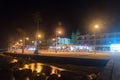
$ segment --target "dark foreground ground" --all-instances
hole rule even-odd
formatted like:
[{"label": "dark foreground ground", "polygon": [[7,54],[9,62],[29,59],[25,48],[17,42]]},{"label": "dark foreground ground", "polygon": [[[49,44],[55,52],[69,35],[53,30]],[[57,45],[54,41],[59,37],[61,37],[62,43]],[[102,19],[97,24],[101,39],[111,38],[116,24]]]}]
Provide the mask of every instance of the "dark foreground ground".
[{"label": "dark foreground ground", "polygon": [[[77,75],[79,75],[79,78],[78,76],[74,78],[70,78],[69,80],[94,80],[98,80],[97,77],[100,76],[100,72],[101,73],[108,62],[110,60],[106,59],[90,59],[76,58],[72,58],[68,57],[70,58],[60,57],[51,57],[47,56],[33,55],[29,55],[23,54],[25,55],[17,54],[9,54],[5,53],[5,55],[8,55],[4,58],[7,60],[8,59],[16,58],[21,61],[19,65],[16,66],[20,66],[27,63],[30,65],[31,61],[32,61],[32,63],[38,62],[37,63],[37,64],[40,63],[50,66],[50,65],[58,67],[58,71],[59,73],[59,68],[61,68],[65,70],[66,71],[61,71],[61,75],[64,74],[62,78],[60,79],[44,79],[47,80],[68,80],[68,79],[71,76],[73,76],[73,73],[75,73],[74,76]],[[38,79],[35,78],[35,76],[34,76],[34,80],[41,80],[40,78]],[[11,60],[8,60],[8,64],[3,64],[5,65],[9,65],[9,61]],[[80,76],[83,75],[81,76],[85,78],[82,78],[80,79]],[[17,64],[12,64],[12,66],[13,66]],[[17,69],[15,67],[13,71]],[[30,80],[33,80],[33,78],[30,78]],[[86,76],[88,77],[89,75],[89,78],[84,77]],[[44,71],[45,70],[46,72],[46,69],[42,70]],[[27,80],[25,79],[20,79],[23,80]],[[51,68],[51,70],[55,70],[53,69]],[[2,72],[3,71],[0,71],[1,74]],[[50,68],[47,69],[50,70]],[[3,70],[4,74],[5,72]],[[41,74],[42,76],[44,75],[42,74]],[[9,56],[10,58],[7,57]],[[11,66],[10,64],[10,66],[9,69]],[[28,66],[31,67],[33,66]],[[68,78],[67,78],[64,77],[68,77]],[[2,59],[1,57],[0,59]],[[46,76],[48,76],[47,74]],[[15,80],[17,80],[16,78]],[[42,80],[44,80],[43,78]],[[40,65],[39,66],[40,68]],[[45,75],[45,72],[44,73]],[[66,75],[68,76],[65,76]]]},{"label": "dark foreground ground", "polygon": [[109,60],[110,59],[94,59],[82,58],[78,58],[66,57],[62,57],[48,56],[36,55],[22,54],[12,54],[6,53],[6,55],[15,56],[13,57],[24,58],[22,59],[27,58],[28,58],[38,61],[46,63],[52,63],[67,64],[71,64],[76,65],[87,66],[102,67],[104,67],[107,63]]}]

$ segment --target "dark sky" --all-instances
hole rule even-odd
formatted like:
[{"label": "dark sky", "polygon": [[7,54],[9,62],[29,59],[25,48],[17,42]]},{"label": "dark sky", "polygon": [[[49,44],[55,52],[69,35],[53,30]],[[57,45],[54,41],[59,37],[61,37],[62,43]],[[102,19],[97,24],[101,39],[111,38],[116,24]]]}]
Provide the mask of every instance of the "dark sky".
[{"label": "dark sky", "polygon": [[101,32],[115,32],[120,30],[120,1],[118,0],[23,0],[25,1],[19,0],[4,0],[0,2],[0,34],[1,38],[0,43],[0,47],[6,46],[8,39],[9,36],[15,37],[19,38],[20,37],[18,32],[17,31],[18,28],[20,28],[24,29],[27,33],[31,34],[35,31],[36,27],[34,22],[32,14],[36,12],[40,12],[42,21],[40,26],[40,30],[44,32],[46,36],[50,36],[53,35],[55,29],[58,22],[61,21],[65,30],[66,34],[71,34],[72,31],[78,30],[82,33],[88,33],[92,31],[91,28],[92,30],[93,25],[98,24],[100,25]]}]

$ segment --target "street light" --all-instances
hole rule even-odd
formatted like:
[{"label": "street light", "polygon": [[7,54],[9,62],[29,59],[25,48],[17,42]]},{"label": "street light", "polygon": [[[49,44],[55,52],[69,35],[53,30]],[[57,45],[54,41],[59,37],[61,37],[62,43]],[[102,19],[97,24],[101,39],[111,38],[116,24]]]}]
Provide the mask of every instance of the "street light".
[{"label": "street light", "polygon": [[58,35],[59,35],[63,32],[59,30],[60,31],[56,31],[56,53],[57,53],[58,41]]},{"label": "street light", "polygon": [[94,28],[95,29],[94,32],[94,52],[96,55],[96,29],[100,28],[99,27],[99,25],[95,25]]},{"label": "street light", "polygon": [[19,42],[16,42],[16,45],[19,45]]},{"label": "street light", "polygon": [[32,41],[33,44],[35,41]]},{"label": "street light", "polygon": [[42,36],[40,35],[42,34],[38,34],[38,38],[37,43],[38,46],[37,46],[39,49],[39,41]]},{"label": "street light", "polygon": [[99,25],[95,25],[95,29],[98,29],[99,27]]},{"label": "street light", "polygon": [[61,34],[63,32],[59,31],[58,30],[58,34]]},{"label": "street light", "polygon": [[36,36],[36,40],[35,45],[36,49],[34,53],[37,54],[38,54],[39,50],[38,47],[39,49],[39,39],[42,37],[41,34],[37,34]]},{"label": "street light", "polygon": [[42,35],[38,34],[38,38],[41,38],[41,36]]},{"label": "street light", "polygon": [[52,41],[55,41],[57,39],[53,38]]},{"label": "street light", "polygon": [[22,39],[20,39],[20,42],[22,42]]},{"label": "street light", "polygon": [[27,38],[26,36],[26,40],[29,40],[28,36]]},{"label": "street light", "polygon": [[28,45],[30,44],[27,42],[29,39],[29,37],[26,37],[24,43],[25,49],[27,46]]},{"label": "street light", "polygon": [[23,39],[18,40],[21,42],[22,50],[22,54],[24,54],[24,49],[26,46],[26,40],[30,40],[29,39],[27,36],[25,39],[25,35],[24,33]]}]

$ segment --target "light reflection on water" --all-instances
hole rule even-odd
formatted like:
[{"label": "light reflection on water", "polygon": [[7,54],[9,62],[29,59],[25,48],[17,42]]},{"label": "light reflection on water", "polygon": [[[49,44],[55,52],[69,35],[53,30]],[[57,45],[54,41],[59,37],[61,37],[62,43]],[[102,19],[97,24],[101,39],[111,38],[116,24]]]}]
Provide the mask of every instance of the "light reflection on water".
[{"label": "light reflection on water", "polygon": [[[40,63],[30,63],[28,64],[24,64],[23,66],[16,69],[8,75],[11,75],[12,76],[11,78],[3,79],[4,80],[88,80],[86,76],[84,75],[77,75],[68,71],[67,71],[64,69],[49,65],[47,65]],[[4,72],[5,74],[8,72]],[[6,76],[7,78],[7,75]]]},{"label": "light reflection on water", "polygon": [[18,61],[18,59],[13,59],[12,58],[11,63],[17,63]]},{"label": "light reflection on water", "polygon": [[26,64],[21,68],[19,68],[19,70],[28,69],[32,70],[32,72],[34,72],[41,73],[45,71],[45,69],[48,70],[50,70],[50,74],[58,74],[60,70],[61,71],[64,71],[64,69],[53,66],[43,65],[45,64],[39,63],[29,63],[31,64]]},{"label": "light reflection on water", "polygon": [[[57,80],[60,76],[61,78],[61,76],[60,72],[63,71],[65,71],[65,69],[59,68],[54,66],[42,64],[43,63],[28,63],[30,64],[26,64],[22,67],[18,68],[17,72],[17,74],[15,70],[15,76],[16,78],[19,77],[20,79],[21,76],[19,75],[25,76],[22,74],[22,70],[25,74],[24,70],[31,70],[31,73],[30,71],[28,72],[32,74],[30,76],[28,75],[22,80],[32,80],[31,77],[35,79],[36,80],[52,80],[50,79],[55,78],[55,80]],[[17,79],[13,79],[16,80],[17,80]],[[27,74],[27,71],[26,72]]]}]

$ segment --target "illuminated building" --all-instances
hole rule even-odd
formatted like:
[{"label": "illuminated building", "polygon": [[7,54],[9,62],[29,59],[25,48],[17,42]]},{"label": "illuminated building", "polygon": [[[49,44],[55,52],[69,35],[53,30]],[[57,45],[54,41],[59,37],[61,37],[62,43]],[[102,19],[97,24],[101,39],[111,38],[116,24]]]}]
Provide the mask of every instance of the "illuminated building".
[{"label": "illuminated building", "polygon": [[79,35],[78,38],[78,44],[84,46],[85,45],[89,46],[93,46],[94,48],[94,39],[96,39],[96,50],[99,51],[120,51],[119,47],[120,49],[120,32],[116,32],[118,33],[106,33],[96,34],[96,36],[92,34]]},{"label": "illuminated building", "polygon": [[68,38],[62,38],[58,37],[58,46],[61,46],[65,44],[67,45],[70,44],[70,39]]},{"label": "illuminated building", "polygon": [[[62,38],[64,37],[58,37],[57,40],[57,48],[62,49],[60,48],[64,48],[70,44],[70,39],[68,38],[64,38],[66,37]],[[52,38],[52,43],[50,47],[51,48],[56,48],[56,40],[53,40]]]}]

